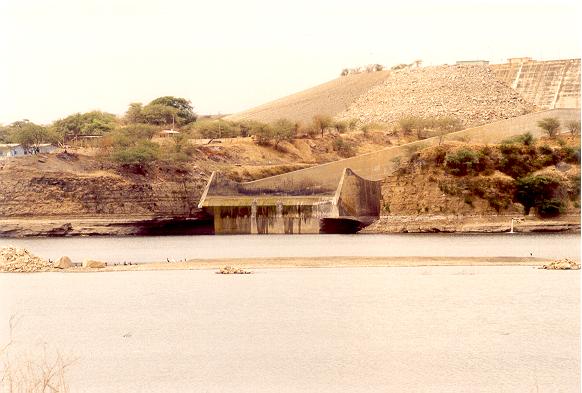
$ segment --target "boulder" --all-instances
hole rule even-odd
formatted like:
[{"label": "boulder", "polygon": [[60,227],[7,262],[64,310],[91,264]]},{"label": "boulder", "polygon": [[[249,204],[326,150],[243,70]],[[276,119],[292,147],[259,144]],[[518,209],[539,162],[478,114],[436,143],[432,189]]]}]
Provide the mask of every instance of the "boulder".
[{"label": "boulder", "polygon": [[53,268],[64,269],[72,267],[72,263],[71,259],[67,256],[63,256],[53,263]]},{"label": "boulder", "polygon": [[104,268],[106,265],[106,263],[104,262],[93,260],[88,259],[88,260],[83,261],[82,267],[87,268]]}]

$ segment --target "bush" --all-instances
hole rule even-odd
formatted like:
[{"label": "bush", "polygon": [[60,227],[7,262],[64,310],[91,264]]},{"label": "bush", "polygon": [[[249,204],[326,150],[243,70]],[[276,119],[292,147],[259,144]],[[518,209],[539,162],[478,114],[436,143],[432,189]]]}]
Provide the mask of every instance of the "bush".
[{"label": "bush", "polygon": [[273,130],[271,126],[266,124],[265,123],[262,127],[256,128],[253,132],[253,136],[256,143],[260,145],[268,145],[273,137]]},{"label": "bush", "polygon": [[571,134],[575,136],[580,134],[581,127],[581,123],[580,120],[574,120],[566,123],[566,126],[571,133]]},{"label": "bush", "polygon": [[128,147],[124,146],[119,146],[114,149],[112,156],[113,160],[122,164],[145,165],[157,160],[159,156],[159,145],[147,140],[140,140],[133,145]]},{"label": "bush", "polygon": [[197,137],[202,138],[215,139],[220,138],[230,138],[240,136],[241,130],[239,126],[234,124],[231,122],[220,119],[216,120],[202,120],[191,124],[190,128]]},{"label": "bush", "polygon": [[449,153],[446,155],[444,163],[449,172],[454,175],[459,176],[465,175],[469,173],[475,172],[478,168],[480,158],[480,154],[467,149],[461,149],[454,153]]},{"label": "bush", "polygon": [[334,121],[333,124],[333,126],[339,134],[341,134],[345,133],[348,129],[348,123],[344,121]]},{"label": "bush", "polygon": [[527,133],[510,138],[502,141],[501,144],[509,144],[520,143],[526,146],[531,146],[535,142],[535,138],[533,136],[530,132],[527,132]]},{"label": "bush", "polygon": [[535,148],[530,146],[526,147],[515,144],[509,145],[500,145],[500,149],[502,156],[498,168],[502,172],[516,179],[523,177],[534,171],[544,166],[539,164],[541,163],[535,161],[536,153],[537,153]]},{"label": "bush", "polygon": [[511,204],[515,191],[515,180],[501,177],[488,177],[478,176],[468,181],[468,187],[472,194],[476,195],[483,199],[487,200],[490,206],[498,212],[503,208],[507,208]]},{"label": "bush", "polygon": [[151,125],[147,124],[131,124],[121,129],[123,130],[127,135],[137,139],[151,139],[161,128]]},{"label": "bush", "polygon": [[343,138],[339,137],[335,139],[334,138],[332,146],[334,151],[338,152],[339,155],[343,157],[351,157],[355,155],[355,152],[352,144],[346,141]]},{"label": "bush", "polygon": [[562,157],[564,161],[571,164],[580,165],[581,154],[581,150],[580,147],[575,148],[573,147],[563,147],[560,152]]}]

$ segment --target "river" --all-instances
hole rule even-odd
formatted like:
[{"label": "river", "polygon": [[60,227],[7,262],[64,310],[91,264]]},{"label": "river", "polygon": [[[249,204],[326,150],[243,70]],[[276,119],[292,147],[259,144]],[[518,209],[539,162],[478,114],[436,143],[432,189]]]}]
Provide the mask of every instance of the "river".
[{"label": "river", "polygon": [[261,269],[251,275],[235,276],[216,275],[210,270],[83,273],[0,274],[1,342],[8,340],[7,321],[12,314],[18,316],[11,349],[26,360],[23,348],[28,348],[28,356],[38,359],[45,351],[49,358],[57,349],[66,357],[76,359],[66,376],[73,393],[119,392],[423,392],[580,392],[580,347],[579,272],[542,270],[524,266],[502,267],[462,267],[283,269]]},{"label": "river", "polygon": [[246,235],[224,236],[174,236],[152,237],[76,237],[13,239],[0,238],[0,246],[13,245],[26,248],[38,255],[53,261],[66,254],[76,263],[89,258],[115,263],[130,262],[159,262],[168,260],[232,258],[344,256],[450,256],[454,257],[489,256],[506,256],[580,259],[580,234],[562,233],[535,234],[530,233],[498,234],[377,234],[335,235]]}]

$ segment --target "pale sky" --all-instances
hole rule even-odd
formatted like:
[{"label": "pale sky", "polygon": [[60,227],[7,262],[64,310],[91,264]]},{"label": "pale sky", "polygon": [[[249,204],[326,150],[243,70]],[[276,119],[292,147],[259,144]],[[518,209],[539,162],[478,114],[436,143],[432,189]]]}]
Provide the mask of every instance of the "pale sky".
[{"label": "pale sky", "polygon": [[493,0],[434,1],[312,0],[276,1],[258,0],[230,1],[154,0],[0,0],[0,125],[26,118],[39,123],[48,123],[73,113],[97,109],[122,115],[130,102],[147,102],[159,96],[172,95],[190,99],[199,114],[231,113],[246,109],[336,78],[343,68],[378,63],[388,66],[423,59],[424,65],[451,64],[458,60],[483,59],[499,64],[509,57],[529,56],[539,60],[580,57],[580,8],[575,1]]}]

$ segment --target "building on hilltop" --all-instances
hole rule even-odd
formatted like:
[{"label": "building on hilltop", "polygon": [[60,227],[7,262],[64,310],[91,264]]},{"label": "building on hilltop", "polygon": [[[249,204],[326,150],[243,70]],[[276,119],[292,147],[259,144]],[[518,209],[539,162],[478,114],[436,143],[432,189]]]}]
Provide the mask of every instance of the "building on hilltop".
[{"label": "building on hilltop", "polygon": [[517,57],[513,58],[508,58],[508,63],[511,64],[519,64],[532,61],[532,58],[530,57]]},{"label": "building on hilltop", "polygon": [[485,60],[461,60],[463,61],[458,61],[457,60],[456,65],[475,65],[484,66],[489,65],[489,61]]}]

